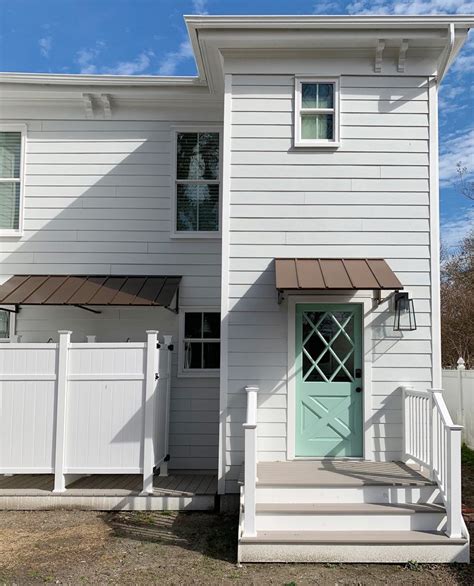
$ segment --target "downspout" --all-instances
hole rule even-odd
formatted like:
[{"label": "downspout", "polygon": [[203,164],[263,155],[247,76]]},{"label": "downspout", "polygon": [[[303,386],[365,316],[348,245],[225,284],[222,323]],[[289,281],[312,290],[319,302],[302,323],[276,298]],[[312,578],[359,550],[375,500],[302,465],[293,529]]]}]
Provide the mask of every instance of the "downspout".
[{"label": "downspout", "polygon": [[446,72],[449,65],[454,52],[455,36],[455,27],[454,23],[450,23],[448,31],[448,42],[445,49],[440,66],[438,70],[437,80],[438,86],[439,86]]}]

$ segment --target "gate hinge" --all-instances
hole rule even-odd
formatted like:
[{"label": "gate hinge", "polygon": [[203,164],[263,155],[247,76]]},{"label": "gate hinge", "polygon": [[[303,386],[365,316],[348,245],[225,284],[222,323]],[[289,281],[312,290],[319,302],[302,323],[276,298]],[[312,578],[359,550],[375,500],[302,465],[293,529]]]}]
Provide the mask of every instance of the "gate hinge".
[{"label": "gate hinge", "polygon": [[155,380],[158,380],[159,378],[159,373],[155,373]]}]

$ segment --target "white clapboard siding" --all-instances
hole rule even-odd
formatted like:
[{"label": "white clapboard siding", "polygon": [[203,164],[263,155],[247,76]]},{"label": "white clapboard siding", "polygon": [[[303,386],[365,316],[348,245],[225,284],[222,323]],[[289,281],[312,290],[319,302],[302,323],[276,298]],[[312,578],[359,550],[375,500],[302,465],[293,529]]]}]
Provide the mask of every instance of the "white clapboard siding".
[{"label": "white clapboard siding", "polygon": [[245,397],[242,389],[247,383],[260,386],[258,415],[259,459],[286,459],[288,327],[286,303],[277,304],[273,258],[278,257],[384,257],[415,298],[419,330],[401,336],[392,330],[393,316],[384,304],[374,312],[370,353],[372,362],[373,395],[372,399],[375,460],[399,458],[401,449],[401,383],[430,384],[431,376],[429,202],[429,103],[426,77],[341,76],[341,147],[336,150],[294,150],[292,124],[294,83],[291,75],[233,75],[230,192],[228,359],[228,395],[226,459],[227,489],[236,490],[237,469],[243,458],[242,423],[245,417]]},{"label": "white clapboard siding", "polygon": [[[21,238],[0,243],[0,271],[2,275],[37,273],[56,274],[148,274],[181,275],[180,305],[211,307],[220,306],[221,239],[198,240],[170,239],[172,196],[172,127],[211,122],[222,124],[221,113],[217,107],[212,115],[197,107],[184,110],[182,119],[170,119],[165,111],[146,120],[142,115],[120,120],[115,112],[114,120],[85,120],[80,110],[75,118],[68,119],[59,112],[53,119],[46,108],[34,113],[35,120],[28,120],[28,112],[21,113],[21,122],[27,120],[25,212],[24,233]],[[17,319],[18,333],[27,341],[57,340],[58,329],[72,329],[74,341],[84,342],[86,335],[96,335],[99,341],[145,341],[145,331],[152,328],[173,336],[176,350],[178,346],[178,318],[170,312],[156,308],[149,309],[103,308],[99,316],[74,308],[23,307]],[[178,469],[216,469],[218,449],[218,379],[177,378],[177,351],[173,357],[172,397],[180,397],[183,401],[171,404],[170,440],[171,466]],[[79,388],[81,382],[75,382],[71,400],[86,400],[87,389]],[[123,402],[130,400],[129,390],[123,389]],[[193,447],[203,444],[202,452]],[[37,388],[35,392],[44,394],[45,390]],[[18,395],[16,401],[24,400]]]}]

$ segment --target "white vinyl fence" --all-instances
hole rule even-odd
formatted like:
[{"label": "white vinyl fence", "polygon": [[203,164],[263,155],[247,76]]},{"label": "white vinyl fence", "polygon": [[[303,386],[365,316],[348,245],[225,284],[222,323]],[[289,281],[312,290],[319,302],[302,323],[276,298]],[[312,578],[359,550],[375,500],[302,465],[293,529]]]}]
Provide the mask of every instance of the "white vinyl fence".
[{"label": "white vinyl fence", "polygon": [[447,405],[449,411],[455,423],[463,426],[463,441],[472,449],[474,449],[474,371],[461,368],[457,370],[443,370],[442,375],[443,396]]},{"label": "white vinyl fence", "polygon": [[13,343],[0,345],[0,474],[55,473],[55,492],[64,492],[67,482],[80,474],[143,474],[143,491],[150,494],[153,489],[153,468],[159,466],[162,474],[167,474],[170,385],[171,336],[165,336],[164,346],[160,349],[156,331],[148,331],[146,343],[70,343],[71,331],[59,331],[59,343]]}]

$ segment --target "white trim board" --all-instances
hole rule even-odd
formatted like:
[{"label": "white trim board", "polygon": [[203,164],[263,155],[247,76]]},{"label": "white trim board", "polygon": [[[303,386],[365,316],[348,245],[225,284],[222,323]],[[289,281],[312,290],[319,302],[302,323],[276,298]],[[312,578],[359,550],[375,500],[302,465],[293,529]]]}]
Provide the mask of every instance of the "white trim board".
[{"label": "white trim board", "polygon": [[336,295],[288,295],[288,347],[287,402],[287,460],[301,459],[295,456],[295,404],[296,396],[295,373],[295,316],[296,304],[313,303],[357,303],[363,305],[363,334],[362,338],[363,372],[363,459],[370,460],[374,459],[373,438],[373,427],[371,423],[372,391],[372,354],[371,350],[372,334],[371,319],[373,304],[372,294],[359,292]]}]

